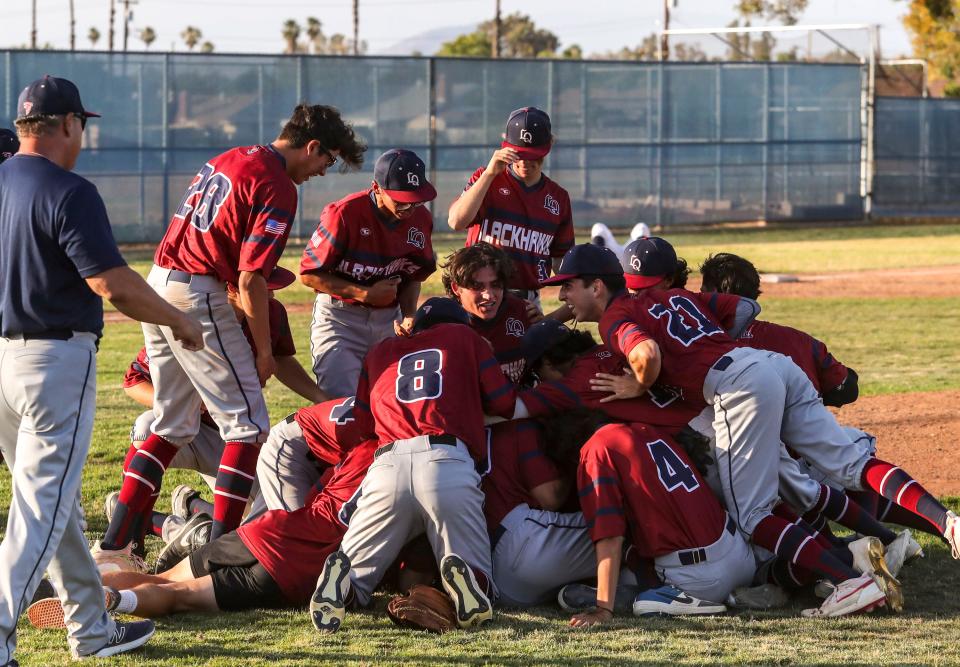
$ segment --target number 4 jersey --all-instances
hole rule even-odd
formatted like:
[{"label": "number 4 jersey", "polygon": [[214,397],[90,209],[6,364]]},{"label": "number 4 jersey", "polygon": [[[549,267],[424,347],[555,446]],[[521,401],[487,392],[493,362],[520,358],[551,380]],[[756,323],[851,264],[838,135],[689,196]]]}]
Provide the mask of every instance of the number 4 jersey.
[{"label": "number 4 jersey", "polygon": [[516,396],[514,387],[505,377],[487,342],[466,325],[447,323],[435,325],[412,336],[387,339],[371,349],[365,358],[356,396],[354,414],[364,435],[375,432],[381,445],[422,435],[453,435],[466,443],[474,460],[486,459],[483,414],[509,418],[513,415]]},{"label": "number 4 jersey", "polygon": [[208,162],[194,178],[185,193],[155,254],[155,264],[161,267],[180,270],[191,274],[216,276],[220,280],[237,286],[240,271],[260,271],[265,277],[271,273],[283,251],[290,233],[297,205],[297,189],[286,172],[284,159],[273,147],[256,145],[231,149]]},{"label": "number 4 jersey", "polygon": [[718,501],[689,460],[684,450],[662,431],[640,424],[608,424],[599,429],[581,449],[578,479],[580,501],[591,537],[595,542],[606,538],[626,536],[642,558],[654,558],[678,550],[708,546],[720,538],[727,518]]}]

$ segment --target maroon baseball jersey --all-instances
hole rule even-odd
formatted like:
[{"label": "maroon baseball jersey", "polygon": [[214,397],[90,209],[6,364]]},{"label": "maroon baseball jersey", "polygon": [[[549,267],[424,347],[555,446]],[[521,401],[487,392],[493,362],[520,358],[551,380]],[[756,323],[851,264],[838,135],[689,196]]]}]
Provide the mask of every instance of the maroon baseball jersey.
[{"label": "maroon baseball jersey", "polygon": [[624,365],[622,358],[614,356],[606,346],[600,345],[581,354],[563,380],[542,382],[533,388],[521,391],[519,396],[523,401],[531,417],[540,417],[580,408],[595,409],[618,421],[643,423],[667,428],[680,427],[686,424],[702,410],[701,406],[680,400],[680,392],[676,389],[656,384],[641,397],[601,402],[610,393],[593,390],[589,382],[598,372],[616,375],[623,373]]},{"label": "maroon baseball jersey", "polygon": [[303,408],[294,413],[294,418],[303,431],[305,439],[310,450],[319,460],[332,465],[342,459],[345,453],[362,441],[362,436],[354,415],[354,396],[329,400],[318,404]]},{"label": "maroon baseball jersey", "polygon": [[678,550],[708,546],[719,538],[725,526],[726,514],[681,447],[662,431],[640,424],[608,424],[597,431],[581,449],[578,482],[580,502],[593,541],[624,535],[642,558],[654,558]]},{"label": "maroon baseball jersey", "polygon": [[505,375],[513,382],[519,382],[525,369],[525,360],[522,353],[522,337],[531,323],[527,314],[526,301],[505,291],[503,301],[494,319],[488,321],[471,315],[472,328],[490,343]]},{"label": "maroon baseball jersey", "polygon": [[411,336],[386,339],[371,349],[365,358],[359,381],[354,410],[361,431],[365,436],[375,432],[382,445],[423,435],[454,435],[466,444],[475,460],[480,461],[486,457],[483,418],[484,414],[510,418],[514,413],[516,395],[514,387],[504,376],[487,342],[466,325],[446,323],[434,325]]},{"label": "maroon baseball jersey", "polygon": [[[433,225],[432,216],[426,207],[417,207],[409,220],[397,220],[381,214],[373,199],[372,190],[352,194],[323,208],[318,226],[305,249],[301,260],[300,273],[327,272],[363,286],[369,286],[381,280],[399,276],[401,280],[401,287],[408,282],[425,280],[436,268],[431,239]],[[348,303],[357,301],[344,298]]]},{"label": "maroon baseball jersey", "polygon": [[519,505],[525,503],[532,508],[542,509],[530,494],[530,490],[561,478],[560,472],[543,451],[540,430],[535,422],[528,420],[497,423],[488,429],[489,447],[489,471],[482,479],[482,489],[485,495],[484,510],[489,532],[493,533],[507,514]]},{"label": "maroon baseball jersey", "polygon": [[286,173],[284,158],[270,146],[256,145],[231,149],[208,162],[193,179],[179,205],[155,254],[155,265],[199,275],[210,275],[237,286],[240,271],[259,272],[269,277],[285,247],[297,208],[297,188]]},{"label": "maroon baseball jersey", "polygon": [[312,594],[326,557],[339,546],[356,503],[357,491],[371,463],[377,442],[369,439],[352,449],[337,467],[329,481],[309,505],[294,511],[272,510],[237,530],[239,537],[273,579],[290,602],[297,605],[305,604]]},{"label": "maroon baseball jersey", "polygon": [[[277,300],[271,297],[268,301],[268,315],[272,349],[274,357],[294,356],[297,351],[293,340],[285,307]],[[144,382],[151,382],[149,359],[144,346],[139,352],[125,373],[123,380],[123,387],[128,388]],[[256,357],[256,346],[245,318],[241,322],[241,327]]]},{"label": "maroon baseball jersey", "polygon": [[825,344],[802,331],[789,327],[765,321],[753,321],[736,341],[737,345],[776,352],[792,359],[804,372],[819,393],[832,390],[839,386],[847,377],[848,369],[830,354]]},{"label": "maroon baseball jersey", "polygon": [[604,342],[614,354],[626,359],[633,348],[643,340],[653,339],[658,345],[662,355],[661,369],[656,383],[678,389],[683,400],[704,406],[703,383],[710,368],[721,356],[737,346],[723,330],[733,325],[740,297],[728,294],[712,293],[696,293],[681,289],[647,290],[636,296],[619,296],[612,300],[600,320],[599,331]]},{"label": "maroon baseball jersey", "polygon": [[[515,270],[508,287],[515,289],[538,290],[541,282],[551,275],[551,258],[563,256],[574,244],[574,229],[569,195],[566,190],[544,175],[537,184],[529,188],[507,168],[495,177],[474,219],[469,225],[466,246],[485,241],[502,248],[513,262]],[[485,169],[480,167],[469,179],[465,191],[471,188]]]}]

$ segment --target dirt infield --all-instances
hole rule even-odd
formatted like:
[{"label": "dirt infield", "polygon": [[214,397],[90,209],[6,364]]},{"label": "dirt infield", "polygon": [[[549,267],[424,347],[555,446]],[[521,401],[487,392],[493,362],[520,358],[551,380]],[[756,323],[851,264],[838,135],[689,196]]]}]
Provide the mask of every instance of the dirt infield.
[{"label": "dirt infield", "polygon": [[[764,279],[761,286],[764,295],[776,297],[807,298],[838,296],[875,298],[921,296],[925,297],[960,296],[960,266],[940,266],[942,267],[877,270],[797,276],[798,281],[774,283]],[[696,284],[699,289],[699,279]]]}]

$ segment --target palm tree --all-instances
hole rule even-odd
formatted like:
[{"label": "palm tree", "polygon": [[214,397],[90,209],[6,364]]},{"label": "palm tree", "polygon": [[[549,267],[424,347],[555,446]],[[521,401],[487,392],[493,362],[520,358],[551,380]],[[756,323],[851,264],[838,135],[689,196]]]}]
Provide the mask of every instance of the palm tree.
[{"label": "palm tree", "polygon": [[319,19],[312,17],[308,17],[306,21],[306,33],[313,48],[313,53],[323,53],[323,43],[325,39],[322,32],[322,25]]},{"label": "palm tree", "polygon": [[193,26],[188,26],[182,31],[181,36],[190,51],[192,51],[202,37],[202,32],[200,29]]},{"label": "palm tree", "polygon": [[147,49],[149,49],[152,43],[156,40],[157,36],[155,30],[151,27],[148,26],[140,30],[140,38],[144,43]]},{"label": "palm tree", "polygon": [[210,53],[214,52],[215,47],[213,43],[209,41],[205,41],[201,46],[201,53]]},{"label": "palm tree", "polygon": [[100,31],[95,27],[90,27],[87,36],[88,39],[91,43],[91,47],[95,48],[96,44],[101,36]]},{"label": "palm tree", "polygon": [[285,51],[286,53],[291,54],[296,53],[298,49],[297,45],[297,41],[301,33],[301,26],[293,19],[289,19],[284,22],[283,26],[282,35],[287,44]]}]

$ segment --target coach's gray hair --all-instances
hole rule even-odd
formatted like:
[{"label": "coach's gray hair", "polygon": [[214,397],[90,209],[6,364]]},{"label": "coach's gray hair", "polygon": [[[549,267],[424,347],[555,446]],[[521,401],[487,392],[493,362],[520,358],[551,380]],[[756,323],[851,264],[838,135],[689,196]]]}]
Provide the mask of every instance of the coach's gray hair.
[{"label": "coach's gray hair", "polygon": [[42,136],[51,132],[55,129],[63,122],[65,115],[61,114],[39,114],[26,118],[14,120],[18,136],[22,138],[29,137],[37,137]]}]

